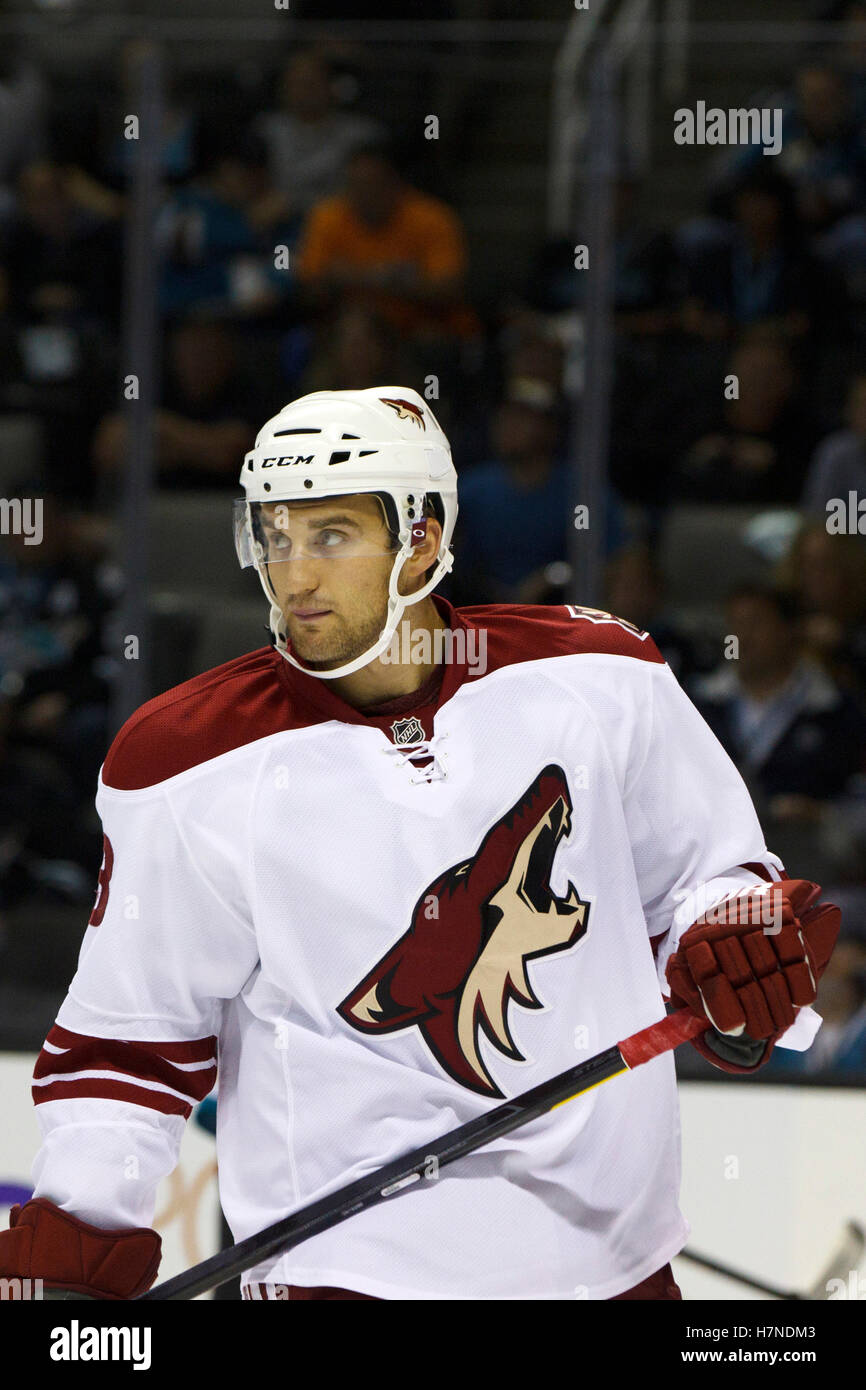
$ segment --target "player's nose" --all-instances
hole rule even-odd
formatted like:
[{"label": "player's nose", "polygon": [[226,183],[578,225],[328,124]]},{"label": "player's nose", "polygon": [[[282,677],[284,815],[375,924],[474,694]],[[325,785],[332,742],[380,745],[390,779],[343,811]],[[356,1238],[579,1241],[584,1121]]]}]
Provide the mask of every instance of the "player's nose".
[{"label": "player's nose", "polygon": [[320,584],[320,569],[319,562],[300,551],[289,559],[280,562],[284,573],[283,588],[289,601],[295,601],[315,593]]}]

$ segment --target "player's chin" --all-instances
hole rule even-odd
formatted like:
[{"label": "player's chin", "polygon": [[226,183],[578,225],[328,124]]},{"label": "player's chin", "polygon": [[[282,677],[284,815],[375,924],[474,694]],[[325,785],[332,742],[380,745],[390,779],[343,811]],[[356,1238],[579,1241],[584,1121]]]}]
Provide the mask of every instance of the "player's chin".
[{"label": "player's chin", "polygon": [[289,630],[289,638],[293,652],[312,669],[326,670],[339,665],[349,658],[345,655],[345,644],[335,640],[332,635],[319,637],[308,629],[298,634]]},{"label": "player's chin", "polygon": [[321,616],[304,620],[289,618],[287,622],[288,634],[293,645],[299,649],[304,647],[321,651],[326,647],[332,648],[337,644],[333,627],[334,615],[329,611]]}]

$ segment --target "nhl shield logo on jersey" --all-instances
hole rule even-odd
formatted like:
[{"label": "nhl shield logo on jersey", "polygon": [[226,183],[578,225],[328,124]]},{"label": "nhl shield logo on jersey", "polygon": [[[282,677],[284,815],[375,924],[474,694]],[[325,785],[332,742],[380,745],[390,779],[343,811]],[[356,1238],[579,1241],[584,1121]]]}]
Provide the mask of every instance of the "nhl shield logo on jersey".
[{"label": "nhl shield logo on jersey", "polygon": [[410,401],[399,398],[380,398],[382,402],[394,410],[400,419],[411,419],[417,426],[426,431],[426,422],[421,409]]},{"label": "nhl shield logo on jersey", "polygon": [[[507,1010],[513,1002],[527,1009],[543,1008],[529,981],[527,966],[532,959],[569,949],[586,934],[589,909],[571,882],[562,898],[551,891],[550,876],[557,847],[570,834],[572,805],[565,773],[556,765],[547,765],[511,809],[489,829],[475,855],[446,870],[425,889],[415,904],[409,929],[337,1008],[341,1017],[354,1028],[372,1035],[416,1026],[439,1064],[453,1079],[482,1096],[503,1097],[479,1053],[480,1032],[505,1058],[525,1061],[511,1035]],[[432,900],[438,909],[432,914],[427,910]]]},{"label": "nhl shield logo on jersey", "polygon": [[423,727],[417,717],[413,716],[410,718],[396,721],[391,724],[395,744],[401,746],[423,741],[425,736]]}]

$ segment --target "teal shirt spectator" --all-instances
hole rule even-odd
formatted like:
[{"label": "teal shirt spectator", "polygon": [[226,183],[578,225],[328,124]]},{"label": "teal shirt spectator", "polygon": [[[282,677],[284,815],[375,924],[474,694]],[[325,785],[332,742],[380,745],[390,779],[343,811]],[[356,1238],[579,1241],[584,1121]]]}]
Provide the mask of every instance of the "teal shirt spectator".
[{"label": "teal shirt spectator", "polygon": [[[508,466],[494,459],[461,472],[456,543],[459,548],[460,563],[480,586],[478,596],[466,602],[498,601],[491,594],[518,586],[529,575],[557,561],[567,561],[569,553],[572,487],[571,466],[563,460],[556,461],[543,485],[529,489],[518,486]],[[607,502],[606,553],[612,553],[627,540],[623,509],[616,495],[609,490]],[[490,585],[490,596],[480,592],[486,583]]]},{"label": "teal shirt spectator", "polygon": [[194,1121],[202,1128],[212,1135],[216,1135],[217,1111],[217,1096],[212,1093],[203,1100],[194,1111]]},{"label": "teal shirt spectator", "polygon": [[790,1076],[791,1080],[807,1082],[822,1076],[847,1075],[866,1083],[866,1003],[845,1023],[829,1058],[815,1047],[821,1036],[820,1030],[811,1049],[802,1052],[776,1047],[762,1075],[767,1076]]},{"label": "teal shirt spectator", "polygon": [[164,253],[160,295],[161,311],[171,314],[183,313],[193,308],[243,309],[245,276],[283,296],[290,294],[295,281],[290,267],[277,269],[274,248],[284,244],[290,253],[297,239],[299,218],[271,228],[266,237],[252,227],[244,210],[231,205],[205,187],[190,186],[176,192],[160,215],[158,234]]}]

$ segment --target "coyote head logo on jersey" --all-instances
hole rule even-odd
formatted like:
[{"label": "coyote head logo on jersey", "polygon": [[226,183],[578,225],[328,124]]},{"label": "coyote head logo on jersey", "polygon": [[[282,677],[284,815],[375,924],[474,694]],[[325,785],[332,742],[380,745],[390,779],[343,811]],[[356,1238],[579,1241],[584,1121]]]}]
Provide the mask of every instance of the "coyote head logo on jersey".
[{"label": "coyote head logo on jersey", "polygon": [[529,1010],[543,1007],[529,981],[526,964],[534,958],[568,949],[585,935],[589,908],[569,882],[565,897],[555,896],[549,884],[556,849],[571,831],[571,799],[563,769],[550,764],[540,773],[515,805],[489,830],[475,855],[446,870],[425,889],[414,906],[410,928],[337,1008],[343,1020],[371,1035],[417,1026],[439,1063],[456,1081],[481,1094],[500,1098],[503,1094],[490,1075],[479,1052],[480,1031],[505,1057],[523,1062],[509,1029],[508,1010],[512,1001]]}]

